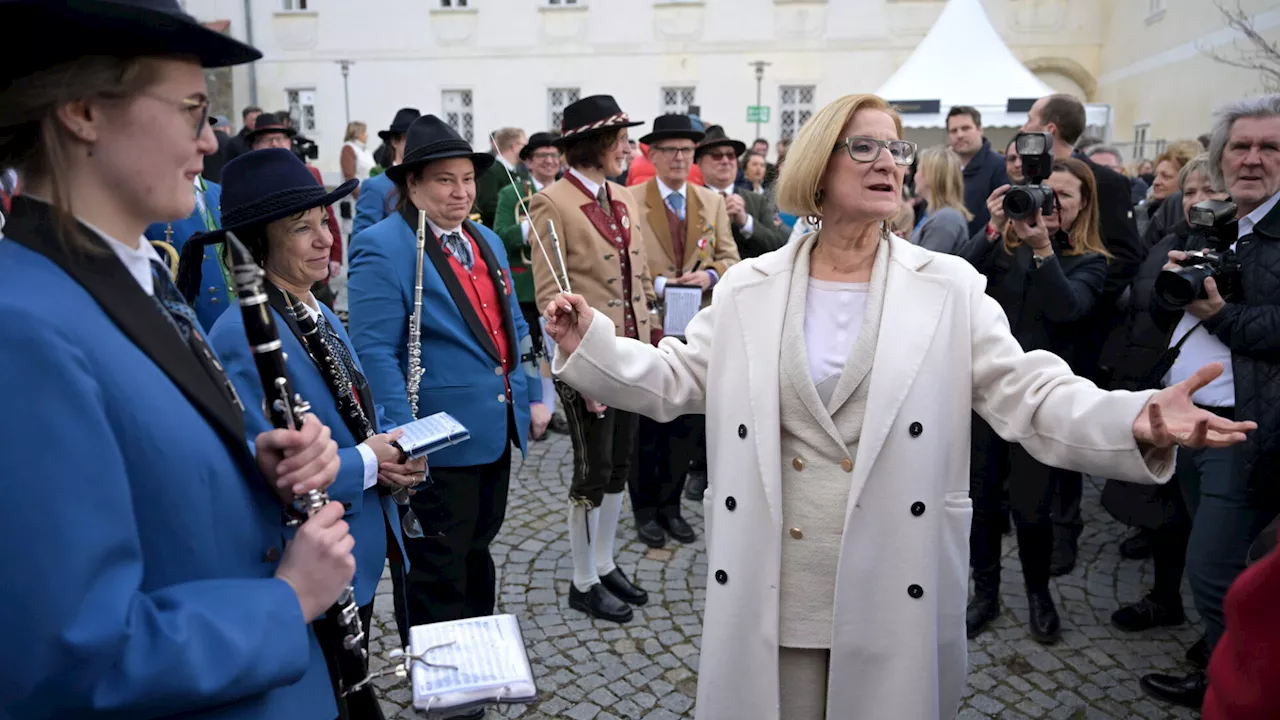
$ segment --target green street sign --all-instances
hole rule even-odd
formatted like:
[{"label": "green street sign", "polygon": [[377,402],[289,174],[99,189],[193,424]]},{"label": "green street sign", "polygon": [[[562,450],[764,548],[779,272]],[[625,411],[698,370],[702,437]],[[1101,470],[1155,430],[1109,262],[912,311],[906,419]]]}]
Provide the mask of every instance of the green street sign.
[{"label": "green street sign", "polygon": [[747,111],[747,122],[752,123],[766,123],[770,121],[770,106],[748,106]]}]

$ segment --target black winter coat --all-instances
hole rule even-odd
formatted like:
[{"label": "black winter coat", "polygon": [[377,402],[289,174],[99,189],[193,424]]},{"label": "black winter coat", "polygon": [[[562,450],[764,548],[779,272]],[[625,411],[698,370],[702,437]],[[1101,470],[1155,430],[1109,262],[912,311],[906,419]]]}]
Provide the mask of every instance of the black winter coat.
[{"label": "black winter coat", "polygon": [[1010,182],[1007,173],[1004,156],[991,149],[989,141],[984,138],[982,146],[963,169],[964,193],[965,206],[974,217],[968,224],[969,234],[972,235],[984,229],[990,220],[990,214],[987,208],[987,200],[995,189]]}]

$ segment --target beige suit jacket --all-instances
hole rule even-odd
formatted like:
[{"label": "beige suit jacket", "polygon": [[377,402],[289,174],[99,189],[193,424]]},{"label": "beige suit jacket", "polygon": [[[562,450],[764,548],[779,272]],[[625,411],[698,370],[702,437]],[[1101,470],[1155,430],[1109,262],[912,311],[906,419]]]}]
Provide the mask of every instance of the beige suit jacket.
[{"label": "beige suit jacket", "polygon": [[[724,199],[714,192],[692,184],[687,184],[686,195],[687,234],[682,258],[675,258],[674,248],[667,219],[666,210],[656,179],[650,179],[647,183],[629,188],[646,219],[646,249],[649,260],[649,270],[652,277],[664,276],[671,280],[693,270],[700,260],[698,241],[706,237],[709,245],[706,252],[710,260],[698,266],[699,270],[712,269],[722,279],[728,268],[740,261]],[[711,293],[708,289],[703,298],[704,306],[710,303]]]},{"label": "beige suit jacket", "polygon": [[[593,308],[604,314],[612,321],[619,336],[624,335],[624,303],[630,303],[634,311],[639,339],[647,344],[650,340],[651,316],[648,308],[654,295],[646,250],[647,228],[642,228],[643,216],[631,195],[623,186],[608,181],[609,193],[615,207],[624,206],[612,221],[597,228],[583,208],[596,203],[566,178],[562,178],[533,196],[529,209],[532,225],[530,237],[537,306],[543,311],[558,292],[552,269],[537,244],[533,229],[540,235],[559,276],[560,268],[548,229],[548,220],[554,222],[568,274],[571,292],[582,295]],[[623,297],[622,267],[618,247],[603,231],[614,233],[613,238],[629,236],[631,290],[630,297]]]}]

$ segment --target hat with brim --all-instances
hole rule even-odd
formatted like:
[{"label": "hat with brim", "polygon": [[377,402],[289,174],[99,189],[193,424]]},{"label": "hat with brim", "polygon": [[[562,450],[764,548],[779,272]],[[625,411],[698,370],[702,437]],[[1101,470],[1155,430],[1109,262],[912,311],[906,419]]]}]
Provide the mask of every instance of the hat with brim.
[{"label": "hat with brim", "polygon": [[741,156],[746,150],[746,143],[731,139],[727,137],[722,127],[718,125],[709,126],[702,141],[698,143],[695,153],[695,163],[704,151],[716,147],[732,147],[735,156]]},{"label": "hat with brim", "polygon": [[547,147],[556,147],[556,137],[550,133],[542,132],[532,134],[525,146],[520,151],[519,156],[521,160],[528,161],[536,150]]},{"label": "hat with brim", "polygon": [[666,114],[655,119],[652,132],[640,138],[640,142],[651,145],[659,141],[671,139],[687,139],[697,143],[705,137],[705,133],[695,127],[693,121],[688,115],[674,114]]},{"label": "hat with brim", "polygon": [[393,135],[402,135],[406,133],[414,121],[418,119],[421,115],[420,111],[414,108],[401,108],[396,114],[392,122],[387,130],[381,130],[377,133],[380,139],[385,143],[389,143]]},{"label": "hat with brim", "polygon": [[0,28],[4,28],[6,38],[21,38],[21,49],[11,43],[11,51],[0,65],[0,87],[12,80],[85,56],[100,55],[128,58],[159,56],[192,56],[205,68],[223,67],[252,62],[263,57],[260,51],[229,36],[205,26],[183,10],[177,0],[0,0]]},{"label": "hat with brim", "polygon": [[622,111],[613,97],[608,95],[595,95],[583,98],[565,107],[563,114],[561,136],[555,140],[556,146],[563,147],[566,142],[607,132],[611,130],[642,125],[640,121],[632,121],[626,113]]},{"label": "hat with brim", "polygon": [[292,138],[297,135],[297,131],[292,128],[284,117],[277,114],[263,113],[257,117],[253,130],[245,134],[245,142],[251,147],[258,137],[272,133],[280,133]]},{"label": "hat with brim", "polygon": [[248,152],[233,159],[223,167],[220,200],[221,228],[191,236],[182,249],[177,285],[190,302],[199,292],[201,260],[204,246],[223,242],[226,233],[262,226],[319,207],[326,207],[350,195],[359,186],[359,179],[348,180],[331,193],[318,182],[310,170],[291,150],[283,148],[267,148]]},{"label": "hat with brim", "polygon": [[439,118],[429,114],[416,119],[407,130],[404,157],[401,163],[385,170],[385,174],[395,183],[402,183],[408,171],[435,161],[456,158],[466,158],[471,160],[477,177],[495,162],[495,157],[487,153],[475,152],[471,145],[458,134],[456,130]]}]

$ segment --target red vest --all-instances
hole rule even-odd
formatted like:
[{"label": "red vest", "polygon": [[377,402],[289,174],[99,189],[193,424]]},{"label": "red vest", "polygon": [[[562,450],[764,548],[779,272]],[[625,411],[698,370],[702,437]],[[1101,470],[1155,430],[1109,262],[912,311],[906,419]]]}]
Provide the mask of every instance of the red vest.
[{"label": "red vest", "polygon": [[502,360],[504,374],[509,374],[514,366],[509,340],[504,324],[504,317],[507,307],[507,299],[500,294],[494,284],[488,268],[474,241],[465,231],[458,230],[470,244],[474,263],[471,273],[442,245],[450,260],[450,265],[464,290],[474,310],[481,320],[494,343]]},{"label": "red vest", "polygon": [[664,207],[666,214],[672,245],[675,266],[682,272],[687,234],[687,219],[681,219],[664,203]]}]

